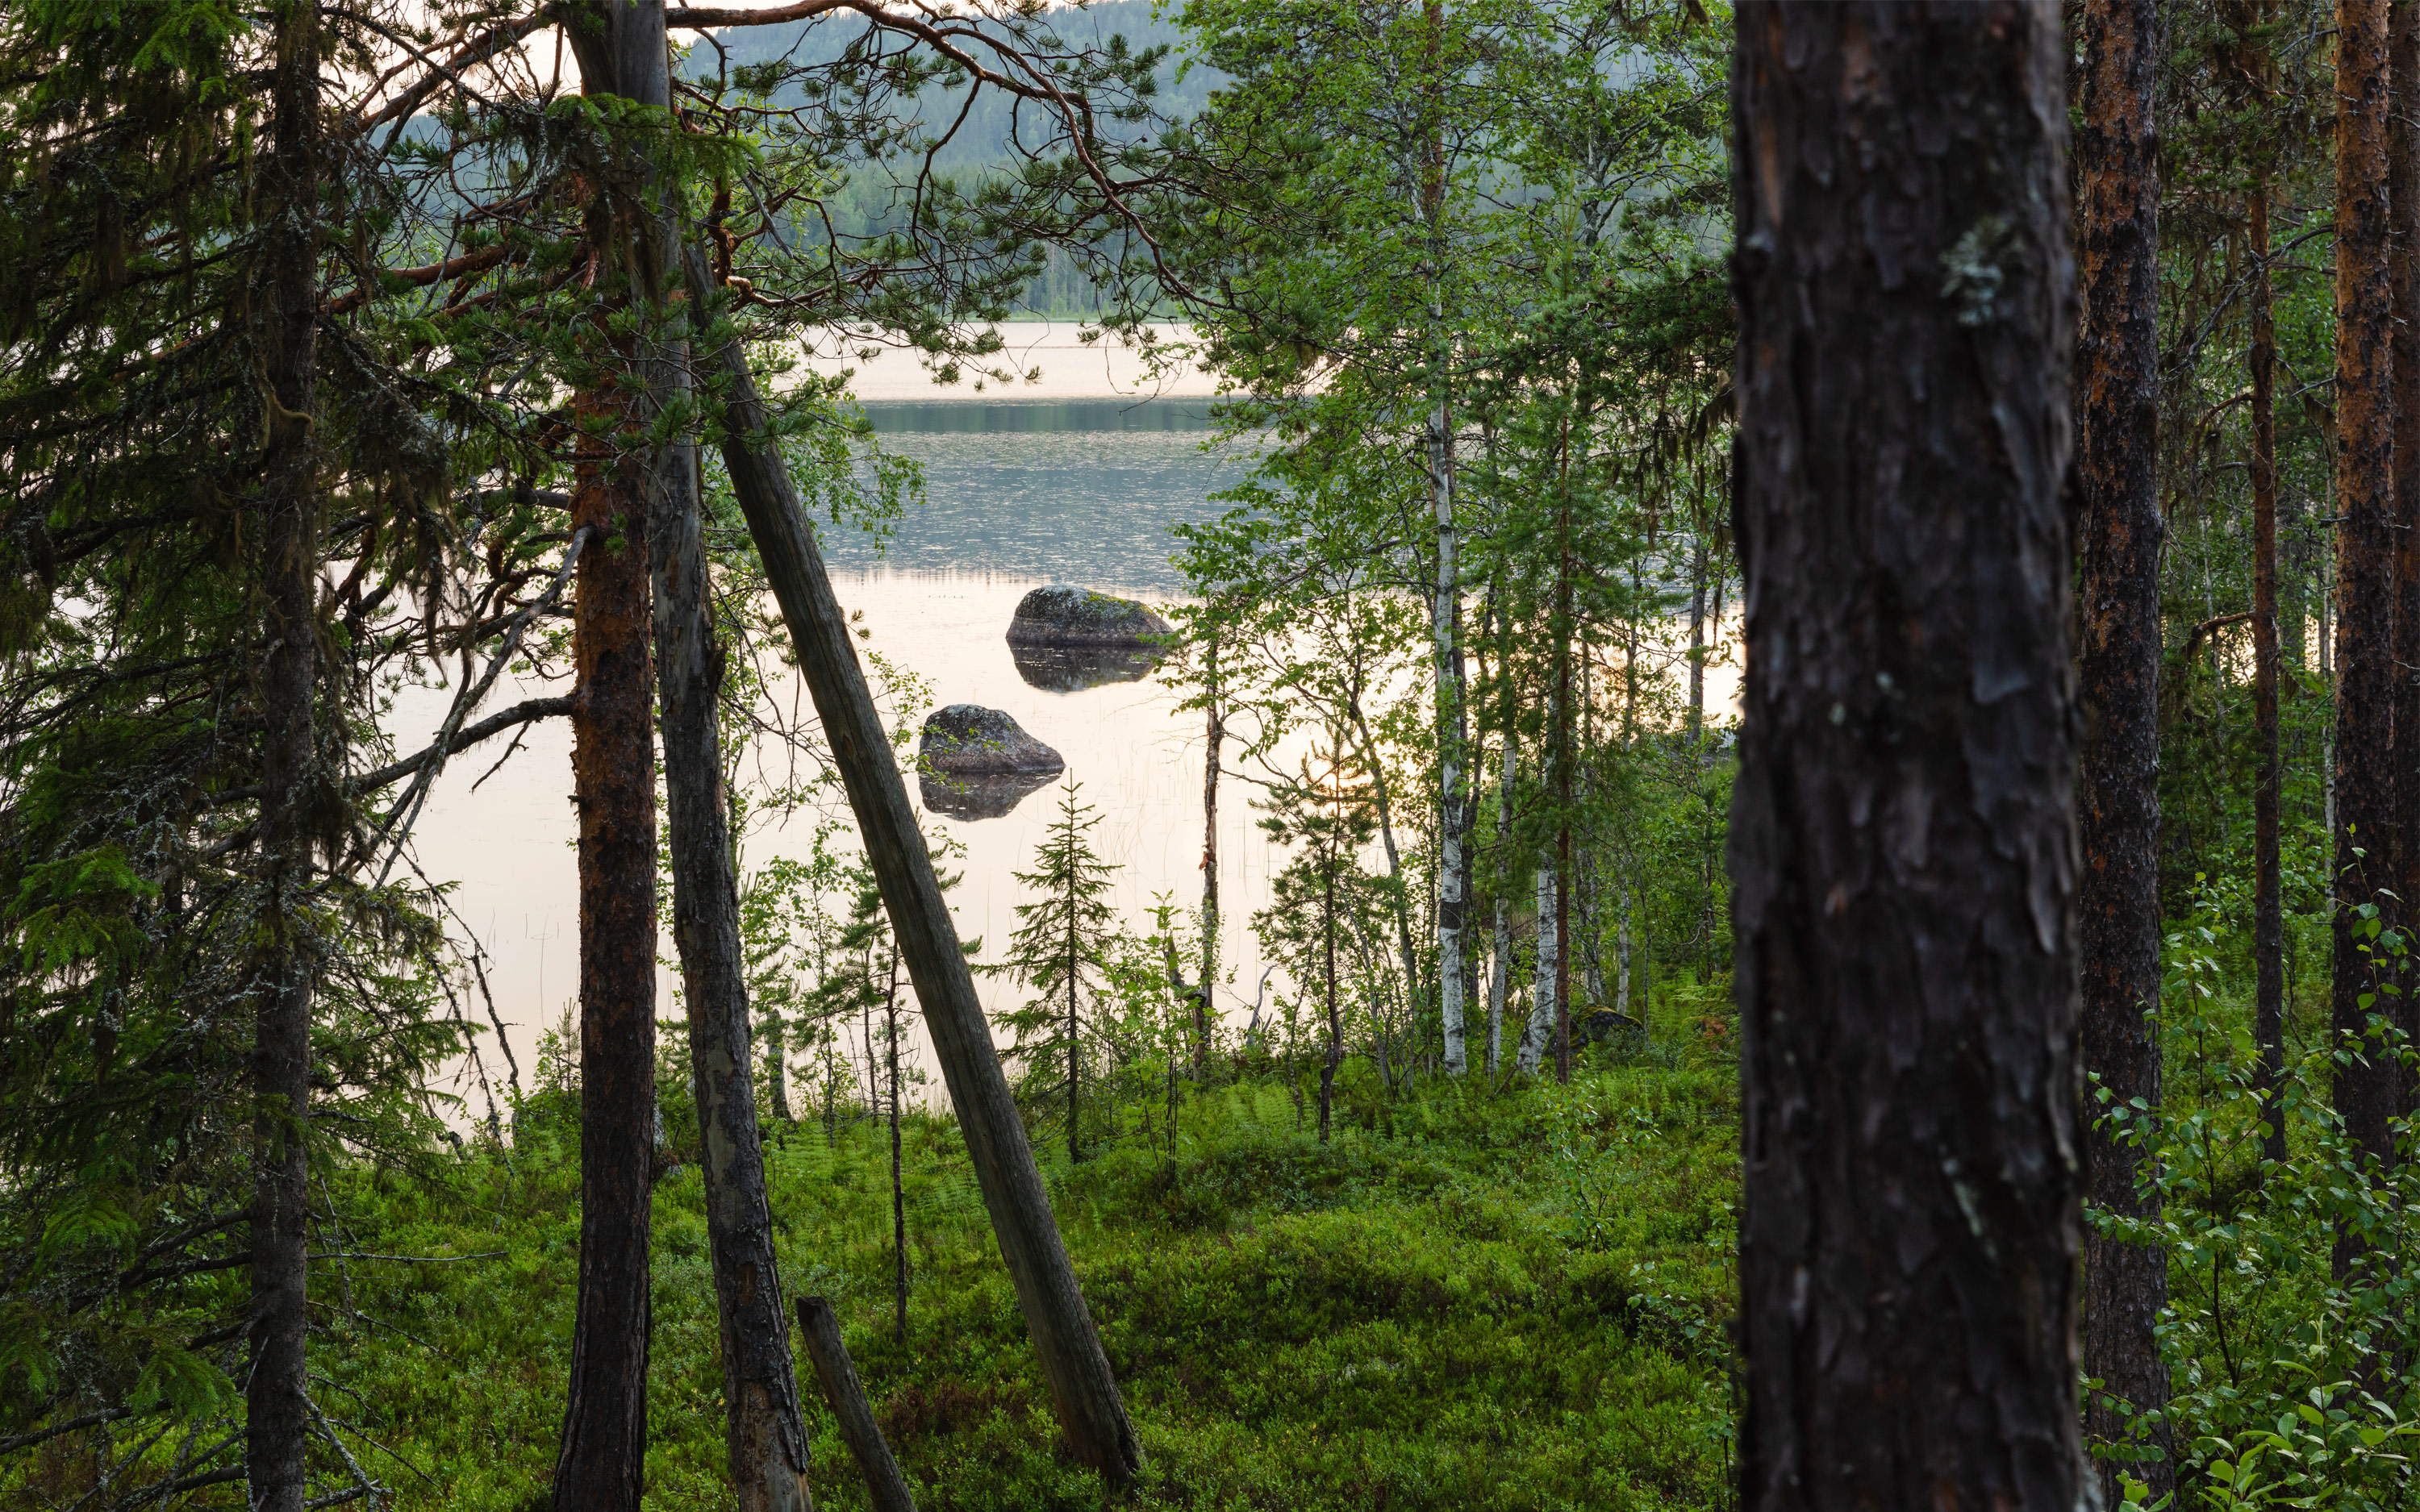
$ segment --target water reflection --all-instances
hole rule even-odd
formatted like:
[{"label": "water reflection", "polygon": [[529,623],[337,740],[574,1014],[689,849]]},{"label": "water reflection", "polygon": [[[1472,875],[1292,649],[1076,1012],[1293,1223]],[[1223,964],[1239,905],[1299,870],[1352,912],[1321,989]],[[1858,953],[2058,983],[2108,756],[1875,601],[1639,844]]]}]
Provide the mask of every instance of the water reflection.
[{"label": "water reflection", "polygon": [[1119,586],[1152,596],[1183,594],[1187,584],[1170,560],[1177,545],[1171,528],[1215,518],[1226,510],[1208,496],[1242,479],[1247,461],[1205,453],[1207,406],[1197,400],[1143,403],[869,403],[863,407],[886,450],[916,459],[924,474],[925,500],[897,523],[885,549],[850,530],[826,532],[827,558],[836,570],[1001,574],[1033,580]]},{"label": "water reflection", "polygon": [[1059,780],[1061,772],[1053,770],[955,777],[929,772],[920,773],[920,790],[924,806],[933,812],[957,820],[974,821],[1006,817],[1028,795]]},{"label": "water reflection", "polygon": [[1157,656],[1150,650],[1102,647],[1085,648],[1011,646],[1011,655],[1020,676],[1029,687],[1053,692],[1077,692],[1111,684],[1140,681],[1157,666]]},{"label": "water reflection", "polygon": [[[886,562],[854,532],[830,532],[836,594],[900,679],[892,717],[919,722],[926,709],[967,701],[1000,709],[1058,752],[1101,818],[1092,842],[1115,868],[1109,900],[1125,927],[1140,927],[1162,899],[1188,907],[1201,897],[1202,720],[1152,677],[1152,651],[1011,649],[1004,636],[1022,595],[1043,582],[1066,581],[1163,603],[1185,593],[1169,528],[1223,513],[1207,496],[1240,476],[1244,464],[1203,455],[1204,408],[1199,401],[1147,404],[895,404],[866,407],[887,445],[924,464],[926,501],[902,521]],[[574,1006],[579,913],[567,727],[554,720],[531,728],[521,751],[486,780],[484,762],[457,762],[433,793],[418,831],[418,859],[432,878],[457,884],[450,902],[460,930],[485,949],[485,971],[521,1074],[529,1073],[540,1034]],[[921,782],[916,787],[947,843],[937,862],[963,879],[948,897],[962,938],[989,942],[981,961],[997,960],[1029,894],[1014,874],[1029,868],[1059,808],[1047,774]],[[1249,915],[1266,902],[1275,856],[1245,793],[1231,789],[1218,814],[1222,903],[1220,1009],[1244,1021],[1262,965]],[[742,841],[742,871],[811,856],[818,825],[848,822],[837,803],[751,829]],[[443,717],[451,689],[410,688],[392,716],[398,748],[418,749]],[[747,748],[738,778],[778,788],[800,780],[796,756],[768,735]],[[790,721],[813,724],[812,706],[793,678],[775,672],[765,696]],[[977,986],[995,1013],[1023,1002],[1021,983],[985,975]],[[568,691],[563,685],[516,680],[491,703]],[[467,1067],[449,1088],[483,1107],[481,1084]],[[674,1001],[669,969],[658,987],[662,1004]],[[508,1072],[490,1049],[488,1063],[501,1084]]]}]

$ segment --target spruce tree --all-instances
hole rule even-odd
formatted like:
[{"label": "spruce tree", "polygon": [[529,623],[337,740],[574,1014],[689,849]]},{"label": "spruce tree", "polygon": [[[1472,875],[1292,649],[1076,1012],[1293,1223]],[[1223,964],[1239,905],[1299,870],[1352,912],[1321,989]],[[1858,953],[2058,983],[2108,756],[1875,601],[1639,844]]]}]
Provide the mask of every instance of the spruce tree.
[{"label": "spruce tree", "polygon": [[1032,1065],[1044,1061],[1046,1050],[1063,1071],[1066,1137],[1070,1162],[1082,1160],[1081,1091],[1086,1061],[1086,1020],[1105,990],[1109,943],[1115,927],[1114,913],[1107,900],[1117,867],[1099,856],[1092,838],[1101,820],[1097,810],[1079,802],[1080,786],[1071,776],[1060,792],[1061,807],[1037,848],[1032,869],[1012,873],[1032,898],[1015,908],[1020,923],[1011,934],[1007,955],[994,969],[1012,975],[1034,993],[1026,1004],[1001,1018],[1018,1036],[1011,1054]]}]

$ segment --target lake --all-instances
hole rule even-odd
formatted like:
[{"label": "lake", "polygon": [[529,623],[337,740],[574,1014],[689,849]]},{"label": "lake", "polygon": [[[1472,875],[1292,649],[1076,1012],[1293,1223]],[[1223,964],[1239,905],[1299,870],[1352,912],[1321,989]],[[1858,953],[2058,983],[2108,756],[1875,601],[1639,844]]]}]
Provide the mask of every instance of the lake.
[{"label": "lake", "polygon": [[[1096,848],[1119,868],[1113,900],[1129,925],[1142,928],[1158,895],[1193,907],[1201,893],[1202,721],[1153,676],[1063,691],[1027,680],[1004,638],[1016,603],[1032,586],[1066,580],[1165,605],[1183,591],[1170,561],[1171,525],[1215,516],[1209,494],[1242,475],[1244,462],[1208,455],[1205,401],[1064,392],[1039,397],[876,399],[865,407],[884,447],[922,465],[926,492],[878,552],[849,532],[828,541],[836,594],[871,632],[867,646],[923,683],[933,705],[970,702],[1002,710],[1063,755],[1085,802],[1101,811]],[[503,768],[482,779],[494,755],[470,751],[452,762],[418,825],[418,858],[429,878],[452,882],[457,933],[475,937],[522,1077],[530,1076],[538,1035],[571,1008],[576,992],[578,908],[567,724],[549,720]],[[964,877],[950,898],[963,935],[986,941],[985,958],[997,958],[1016,923],[1016,882],[1058,807],[1058,787],[1046,785],[994,817],[931,817],[957,848],[941,865]],[[1222,959],[1236,968],[1236,988],[1218,999],[1230,1018],[1247,1016],[1261,967],[1248,916],[1264,902],[1272,859],[1242,783],[1221,788]],[[745,838],[742,869],[809,851],[817,815],[805,813]],[[447,692],[427,689],[398,702],[397,748],[414,748],[442,718]],[[673,945],[662,939],[659,1018],[677,1018]],[[777,779],[787,773],[787,751],[760,741],[743,765]],[[979,977],[979,988],[996,1010],[1021,1000],[1014,982]],[[452,1087],[484,1114],[476,1079],[466,1075]],[[489,708],[560,687],[496,691]],[[803,709],[804,694],[786,685],[775,696]]]}]

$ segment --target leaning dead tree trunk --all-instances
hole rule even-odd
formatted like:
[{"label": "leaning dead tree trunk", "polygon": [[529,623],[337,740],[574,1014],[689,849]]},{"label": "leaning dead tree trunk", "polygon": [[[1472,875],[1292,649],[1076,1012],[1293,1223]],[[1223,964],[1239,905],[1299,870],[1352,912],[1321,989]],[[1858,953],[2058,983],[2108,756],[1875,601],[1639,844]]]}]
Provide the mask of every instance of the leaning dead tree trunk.
[{"label": "leaning dead tree trunk", "polygon": [[[2141,1149],[2106,1113],[2160,1101],[2159,725],[2160,562],[2164,528],[2157,492],[2157,177],[2153,155],[2153,83],[2160,33],[2154,0],[2087,0],[2081,124],[2075,148],[2081,308],[2076,379],[2077,473],[2081,487],[2079,682],[2085,716],[2078,796],[2085,865],[2077,887],[2081,1047],[2085,1069],[2101,1082],[2084,1100],[2086,1197],[2098,1211],[2130,1219],[2154,1217],[2159,1202],[2140,1190]],[[2166,1257],[2160,1249],[2118,1242],[2086,1227],[2082,1338],[2085,1375],[2104,1381],[2086,1401],[2086,1433],[2096,1443],[2131,1445],[2097,1464],[2105,1503],[2122,1504],[2121,1473],[2133,1473],[2164,1496],[2174,1485],[2167,1447],[2135,1443],[2132,1426],[2164,1408],[2170,1391],[2154,1327],[2166,1300]]]},{"label": "leaning dead tree trunk", "polygon": [[843,1438],[867,1483],[870,1502],[876,1512],[915,1512],[913,1498],[877,1424],[845,1346],[835,1314],[826,1297],[811,1296],[800,1299],[798,1307],[802,1340]]},{"label": "leaning dead tree trunk", "polygon": [[[656,827],[647,478],[654,460],[628,451],[647,399],[628,337],[595,358],[619,373],[613,389],[580,394],[575,408],[607,422],[605,438],[587,443],[572,506],[575,526],[594,532],[579,561],[574,620],[574,778],[579,827],[581,1072],[581,1254],[568,1390],[552,1497],[557,1512],[639,1512],[643,1482],[651,1317],[649,1245],[655,1143]],[[663,0],[630,0],[611,6],[604,29],[566,24],[588,94],[613,94],[618,78],[639,89],[665,77]],[[590,208],[592,256],[634,243],[607,230],[633,211],[628,190],[599,187]],[[609,269],[627,296],[640,297],[640,269]],[[644,162],[624,165],[644,185]],[[664,104],[666,91],[639,102]]]},{"label": "leaning dead tree trunk", "polygon": [[[2339,588],[2335,647],[2338,690],[2335,739],[2334,888],[2332,982],[2334,1028],[2352,1051],[2336,1071],[2335,1106],[2357,1148],[2381,1166],[2391,1161],[2396,1064],[2367,1034],[2380,976],[2360,910],[2397,884],[2386,870],[2397,815],[2388,755],[2393,749],[2394,533],[2393,299],[2386,143],[2389,104],[2387,0],[2340,0],[2336,43],[2336,470]],[[2341,1230],[2334,1260],[2340,1278],[2366,1250],[2357,1234]]]},{"label": "leaning dead tree trunk", "polygon": [[2055,0],[1946,7],[1753,1],[1739,8],[1732,88],[1741,472],[1736,482],[1747,611],[1744,728],[1731,836],[1744,1100],[1742,1506],[1748,1509],[1944,1506],[2070,1512],[2087,1502],[2076,1390],[2075,707],[2069,634],[2071,547],[2061,486],[2068,462],[2073,290],[2066,223],[2064,47]]},{"label": "leaning dead tree trunk", "polygon": [[267,208],[258,339],[267,417],[259,494],[262,588],[268,612],[259,689],[263,719],[261,820],[269,942],[260,961],[255,1017],[255,1189],[250,1235],[250,1359],[245,1386],[245,1469],[251,1506],[267,1512],[302,1512],[311,1415],[305,1353],[308,1205],[307,1132],[310,1119],[314,965],[302,902],[311,886],[317,691],[318,442],[312,428],[317,397],[318,202],[321,178],[318,20],[311,8],[288,4],[277,13],[277,62],[271,81],[272,138],[261,173]]},{"label": "leaning dead tree trunk", "polygon": [[[989,1027],[839,606],[785,468],[766,437],[767,414],[737,342],[725,340],[706,363],[723,388],[722,455],[791,635],[927,1024],[986,1207],[1059,1417],[1077,1454],[1118,1486],[1130,1481],[1141,1463],[1140,1451],[1054,1219],[1053,1211],[991,1040]],[[684,257],[692,302],[706,309],[709,287],[704,262],[692,249]]]}]

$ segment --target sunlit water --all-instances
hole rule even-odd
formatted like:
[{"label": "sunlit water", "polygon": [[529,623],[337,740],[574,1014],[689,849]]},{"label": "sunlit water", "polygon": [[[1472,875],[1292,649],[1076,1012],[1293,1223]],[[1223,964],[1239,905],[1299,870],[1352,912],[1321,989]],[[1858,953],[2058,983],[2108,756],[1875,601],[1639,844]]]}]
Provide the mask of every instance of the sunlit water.
[{"label": "sunlit water", "polygon": [[[1094,843],[1118,869],[1112,899],[1128,926],[1141,930],[1163,894],[1188,910],[1201,901],[1204,737],[1202,715],[1176,710],[1179,695],[1154,676],[1061,692],[1022,677],[1003,636],[1019,597],[1043,581],[1070,581],[1165,604],[1182,592],[1169,528],[1218,513],[1208,495],[1242,474],[1243,462],[1206,454],[1202,401],[869,403],[885,448],[914,457],[924,468],[925,501],[898,523],[882,553],[844,535],[829,542],[837,595],[872,634],[865,645],[922,683],[932,705],[971,702],[1002,710],[1062,755],[1084,802],[1100,812]],[[578,905],[567,724],[536,726],[509,762],[481,781],[499,751],[484,748],[455,758],[419,824],[418,859],[429,878],[451,882],[457,934],[475,938],[513,1057],[527,1084],[540,1034],[571,1009],[576,991]],[[942,865],[964,878],[950,896],[962,935],[985,941],[984,960],[1000,958],[1023,895],[1011,873],[1032,867],[1036,845],[1059,807],[1058,786],[1031,791],[997,818],[930,817],[957,845]],[[1242,784],[1229,780],[1220,794],[1222,954],[1235,980],[1218,1000],[1230,1020],[1247,1017],[1262,968],[1248,916],[1265,902],[1272,857]],[[781,854],[807,855],[818,816],[811,811],[747,835],[743,870]],[[434,690],[407,699],[396,720],[401,749],[441,719],[447,692]],[[783,749],[760,741],[743,772],[781,779],[791,768]],[[662,939],[659,1018],[676,1019],[673,945]],[[1014,980],[982,976],[978,987],[997,1011],[1022,999]],[[471,1067],[454,1087],[480,1117],[485,1098]],[[489,707],[548,690],[536,685],[494,695]],[[785,707],[809,708],[801,692],[785,685],[774,695]],[[486,1068],[500,1082],[507,1070],[490,1042]],[[473,983],[466,981],[466,1007],[482,1018]]]}]

